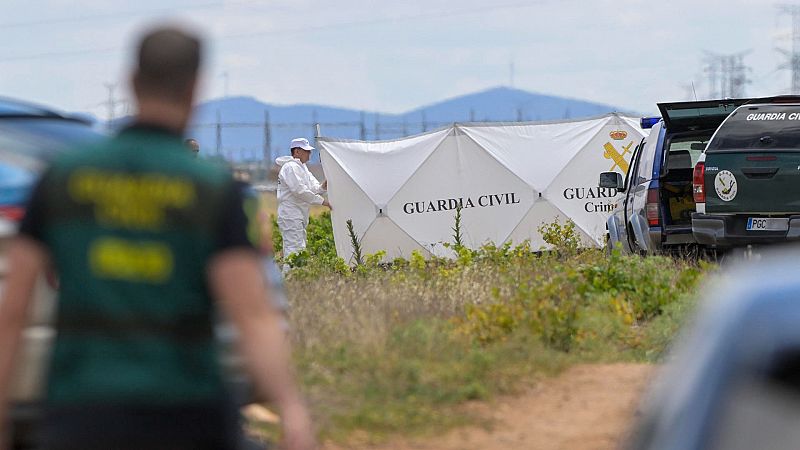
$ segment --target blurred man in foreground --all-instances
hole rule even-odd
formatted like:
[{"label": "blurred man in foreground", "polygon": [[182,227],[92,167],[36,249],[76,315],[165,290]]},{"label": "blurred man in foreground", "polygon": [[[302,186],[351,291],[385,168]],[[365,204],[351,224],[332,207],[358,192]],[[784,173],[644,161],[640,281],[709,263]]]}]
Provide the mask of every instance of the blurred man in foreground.
[{"label": "blurred man in foreground", "polygon": [[[312,204],[331,206],[321,195],[327,190],[327,180],[321,184],[310,171],[306,165],[314,149],[305,138],[297,138],[292,140],[290,146],[291,156],[284,156],[276,158],[276,163],[281,167],[278,178],[277,198],[279,203],[277,221],[283,241],[283,255],[285,259],[291,254],[300,252],[306,248],[306,230],[309,220],[309,209]],[[285,264],[284,271],[289,267]]]},{"label": "blurred man in foreground", "polygon": [[241,191],[226,170],[194,158],[180,140],[192,110],[201,52],[199,39],[177,28],[161,28],[148,33],[140,43],[137,68],[131,79],[139,110],[136,123],[110,140],[57,160],[38,182],[18,235],[8,249],[9,271],[0,308],[0,430],[4,430],[10,376],[36,279],[51,263],[60,276],[57,336],[48,382],[42,446],[48,449],[228,449],[238,446],[238,414],[223,386],[212,328],[215,303],[219,305],[239,330],[242,349],[257,387],[280,408],[287,449],[313,448],[310,421],[295,385],[279,313],[271,309],[258,255],[247,237]]}]

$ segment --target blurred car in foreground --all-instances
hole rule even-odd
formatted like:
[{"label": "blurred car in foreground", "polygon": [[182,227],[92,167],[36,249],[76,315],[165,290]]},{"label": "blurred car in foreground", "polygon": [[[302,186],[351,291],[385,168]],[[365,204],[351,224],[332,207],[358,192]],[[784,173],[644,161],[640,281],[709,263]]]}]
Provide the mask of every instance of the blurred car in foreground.
[{"label": "blurred car in foreground", "polygon": [[790,247],[777,253],[763,255],[760,261],[748,261],[720,276],[716,282],[705,287],[708,297],[688,334],[683,337],[660,377],[645,399],[641,419],[627,448],[639,450],[687,450],[800,449],[800,358],[800,303],[797,298],[800,286],[800,247]]},{"label": "blurred car in foreground", "polygon": [[18,222],[24,214],[24,207],[34,183],[39,174],[55,156],[83,142],[97,140],[103,136],[87,120],[63,114],[37,106],[7,99],[0,98],[0,220],[4,222]]},{"label": "blurred car in foreground", "polygon": [[[23,217],[25,204],[38,177],[52,159],[64,151],[68,151],[81,143],[99,140],[104,136],[93,128],[91,122],[56,112],[45,108],[7,99],[0,99],[0,291],[2,291],[3,277],[7,270],[4,258],[4,249],[8,241],[16,232],[17,224]],[[49,352],[54,334],[52,326],[55,310],[54,293],[42,279],[37,288],[29,322],[23,334],[23,342],[12,384],[10,399],[12,403],[11,416],[15,447],[29,446],[33,426],[40,415],[39,406]]]}]

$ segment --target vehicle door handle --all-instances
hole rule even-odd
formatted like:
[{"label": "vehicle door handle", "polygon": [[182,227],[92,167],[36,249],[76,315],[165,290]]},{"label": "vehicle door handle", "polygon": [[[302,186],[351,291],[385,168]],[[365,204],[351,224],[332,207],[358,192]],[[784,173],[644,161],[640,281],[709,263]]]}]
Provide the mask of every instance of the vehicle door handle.
[{"label": "vehicle door handle", "polygon": [[757,168],[742,168],[741,170],[744,175],[748,178],[755,179],[768,179],[773,177],[777,172],[780,168],[772,167],[759,167]]}]

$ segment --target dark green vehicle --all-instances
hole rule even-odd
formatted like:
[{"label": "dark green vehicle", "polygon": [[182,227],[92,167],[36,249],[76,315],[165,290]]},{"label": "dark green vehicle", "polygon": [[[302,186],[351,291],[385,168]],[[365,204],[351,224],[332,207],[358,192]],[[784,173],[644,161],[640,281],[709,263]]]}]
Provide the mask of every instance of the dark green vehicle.
[{"label": "dark green vehicle", "polygon": [[777,243],[800,239],[800,97],[778,97],[756,100],[737,108],[720,126],[710,140],[694,169],[693,180],[693,192],[697,212],[692,215],[692,232],[698,243],[721,250],[741,246]]}]

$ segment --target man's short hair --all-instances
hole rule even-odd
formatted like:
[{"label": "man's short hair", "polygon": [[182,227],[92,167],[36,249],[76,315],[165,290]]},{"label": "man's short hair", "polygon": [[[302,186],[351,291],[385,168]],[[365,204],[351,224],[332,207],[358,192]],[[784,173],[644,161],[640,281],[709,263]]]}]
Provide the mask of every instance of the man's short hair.
[{"label": "man's short hair", "polygon": [[138,58],[135,79],[140,94],[153,94],[174,99],[181,99],[194,85],[201,64],[201,42],[199,38],[175,27],[161,27],[148,32],[141,40],[138,51]]}]

